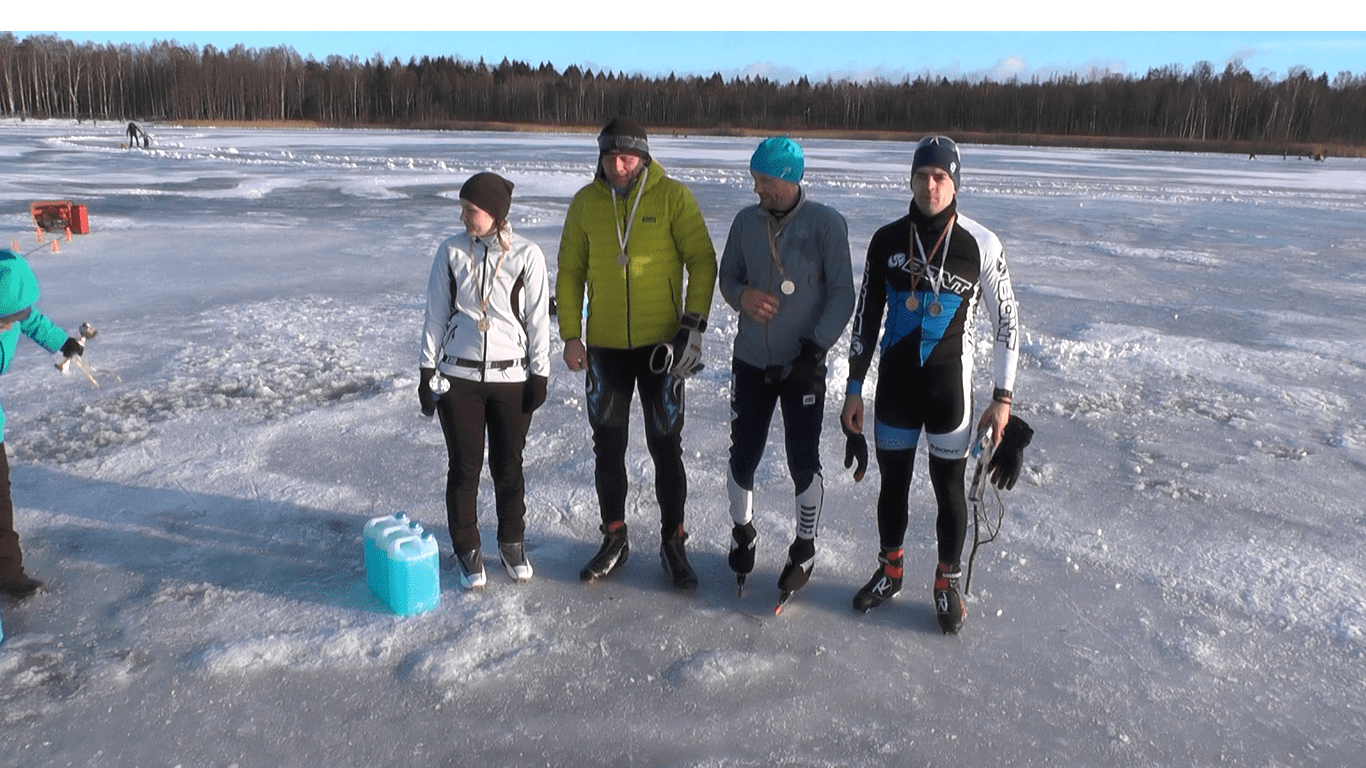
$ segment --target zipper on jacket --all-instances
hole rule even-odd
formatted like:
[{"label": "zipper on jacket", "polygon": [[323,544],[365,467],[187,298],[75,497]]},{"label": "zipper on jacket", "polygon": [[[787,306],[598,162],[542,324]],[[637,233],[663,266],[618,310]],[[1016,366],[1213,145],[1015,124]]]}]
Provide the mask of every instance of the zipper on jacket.
[{"label": "zipper on jacket", "polygon": [[[476,242],[484,246],[484,255],[482,267],[482,279],[485,283],[479,291],[480,295],[488,296],[490,301],[492,297],[487,284],[490,278],[488,268],[489,249],[487,244],[476,238]],[[485,384],[487,380],[487,362],[488,354],[487,350],[489,331],[480,331],[481,351],[480,382]],[[486,305],[483,309],[484,319],[488,318],[488,310]],[[476,330],[478,326],[476,321]]]},{"label": "zipper on jacket", "polygon": [[[630,261],[628,257],[627,263],[624,267],[625,273],[624,284],[625,290],[626,338],[626,347],[630,349],[634,348],[632,332],[631,309],[631,296]],[[627,210],[624,213],[628,220],[627,225],[632,212]],[[614,227],[622,227],[622,222],[614,222]],[[615,191],[609,186],[609,194],[616,195]],[[623,253],[629,246],[629,240],[627,246],[623,249]]]}]

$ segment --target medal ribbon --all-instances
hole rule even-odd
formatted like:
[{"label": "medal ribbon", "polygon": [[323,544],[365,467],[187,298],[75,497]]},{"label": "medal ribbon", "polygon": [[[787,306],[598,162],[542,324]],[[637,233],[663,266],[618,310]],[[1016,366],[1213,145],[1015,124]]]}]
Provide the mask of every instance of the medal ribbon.
[{"label": "medal ribbon", "polygon": [[636,212],[640,203],[648,173],[648,165],[642,171],[638,179],[638,191],[628,216],[624,231],[622,227],[617,209],[616,198],[617,194],[614,190],[610,192],[613,205],[615,227],[619,242],[621,255],[625,256],[627,252],[627,247]]},{"label": "medal ribbon", "polygon": [[[482,298],[481,311],[483,316],[482,320],[487,321],[487,310],[496,280],[509,249],[503,249],[499,259],[491,275],[488,279],[487,287]],[[473,260],[475,251],[475,237],[470,235],[470,252]],[[487,268],[488,252],[488,245],[481,240],[479,241],[484,244],[484,263]]]},{"label": "medal ribbon", "polygon": [[[956,213],[950,219],[927,256],[920,241],[916,228],[912,224],[911,231],[911,236],[917,251],[924,261],[925,267],[924,272],[917,271],[913,277],[912,292],[922,276],[926,277],[929,281],[937,302],[942,288],[944,263],[946,263],[948,245],[946,241],[947,236],[956,222]],[[931,261],[935,253],[940,250],[941,243],[943,245],[941,266],[936,276],[930,276]]]},{"label": "medal ribbon", "polygon": [[[780,283],[786,282],[785,268],[780,259],[778,253],[777,240],[781,235],[790,221],[790,217],[785,217],[777,223],[776,231],[774,227],[774,217],[769,215],[765,217],[766,233],[769,246],[771,261],[771,268],[776,272]],[[770,280],[770,289],[773,284]]]}]

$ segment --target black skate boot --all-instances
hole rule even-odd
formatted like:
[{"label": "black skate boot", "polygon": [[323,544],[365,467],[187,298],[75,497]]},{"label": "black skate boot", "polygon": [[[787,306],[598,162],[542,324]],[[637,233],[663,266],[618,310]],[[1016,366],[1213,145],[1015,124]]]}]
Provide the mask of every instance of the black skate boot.
[{"label": "black skate boot", "polygon": [[626,524],[621,520],[608,524],[601,525],[600,530],[604,535],[604,541],[596,555],[580,571],[581,581],[595,582],[605,577],[627,561],[629,556],[629,547]]},{"label": "black skate boot", "polygon": [[477,548],[464,553],[457,553],[457,561],[460,572],[460,585],[466,590],[475,590],[482,591],[486,582],[486,577],[481,550]]},{"label": "black skate boot", "polygon": [[775,616],[780,615],[794,593],[808,582],[814,566],[815,547],[813,539],[797,537],[789,549],[788,557],[778,582],[780,593],[774,612]]},{"label": "black skate boot", "polygon": [[675,587],[686,590],[695,589],[698,585],[698,580],[687,559],[684,544],[688,536],[680,525],[675,534],[664,539],[661,544],[660,555],[662,566],[670,576]]},{"label": "black skate boot", "polygon": [[853,598],[853,607],[861,612],[877,607],[884,601],[898,594],[901,589],[903,570],[903,550],[899,548],[895,550],[882,552],[877,558],[881,564],[871,579]]},{"label": "black skate boot", "polygon": [[753,569],[755,562],[755,545],[757,534],[751,521],[742,525],[738,524],[734,525],[732,531],[732,538],[728,560],[730,568],[736,573],[737,581],[737,591],[741,593],[747,576]]},{"label": "black skate boot", "polygon": [[813,539],[796,538],[789,549],[788,558],[780,576],[778,584],[781,591],[788,593],[794,592],[808,582],[814,565],[815,548]]},{"label": "black skate boot", "polygon": [[936,569],[933,593],[938,622],[944,634],[957,634],[962,628],[966,615],[966,607],[962,600],[958,587],[962,572],[956,567],[948,572],[941,563]]},{"label": "black skate boot", "polygon": [[525,553],[524,542],[499,543],[500,558],[510,578],[519,583],[524,583],[530,580],[533,574],[533,569]]}]

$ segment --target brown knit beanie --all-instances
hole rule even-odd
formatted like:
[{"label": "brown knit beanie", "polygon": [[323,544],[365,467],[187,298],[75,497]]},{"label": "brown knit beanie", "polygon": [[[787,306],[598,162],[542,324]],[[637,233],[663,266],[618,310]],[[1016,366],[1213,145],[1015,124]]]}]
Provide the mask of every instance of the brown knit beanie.
[{"label": "brown knit beanie", "polygon": [[469,202],[488,213],[497,221],[506,221],[509,212],[514,184],[495,173],[489,172],[480,172],[469,178],[462,186],[459,193],[460,198]]}]

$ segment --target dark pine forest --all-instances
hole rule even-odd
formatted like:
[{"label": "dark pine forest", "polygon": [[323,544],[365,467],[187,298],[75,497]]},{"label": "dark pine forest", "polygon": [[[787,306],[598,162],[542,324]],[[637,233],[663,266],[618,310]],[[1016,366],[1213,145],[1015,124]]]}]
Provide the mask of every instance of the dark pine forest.
[{"label": "dark pine forest", "polygon": [[382,126],[412,128],[531,126],[572,129],[597,126],[621,114],[656,128],[683,132],[902,135],[915,138],[932,131],[1004,143],[1047,143],[1321,155],[1366,155],[1366,75],[1292,70],[1283,77],[1255,76],[1236,61],[1218,71],[1207,62],[1150,69],[1145,75],[1057,75],[1045,80],[973,81],[924,76],[894,82],[841,80],[777,82],[762,78],[654,77],[504,60],[495,65],[440,55],[407,61],[330,56],[323,61],[302,57],[290,47],[217,49],[160,41],[147,45],[80,43],[54,36],[18,37],[0,32],[0,117],[276,123],[298,121],[327,126]]}]

